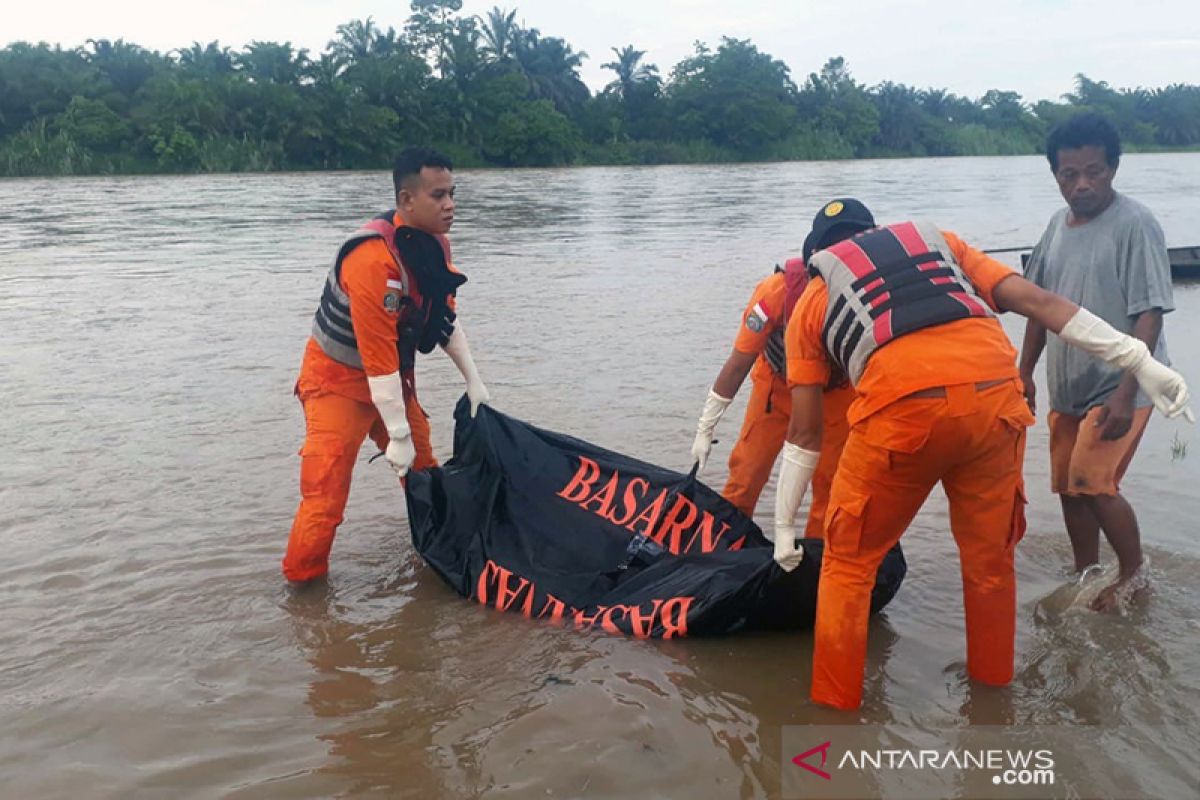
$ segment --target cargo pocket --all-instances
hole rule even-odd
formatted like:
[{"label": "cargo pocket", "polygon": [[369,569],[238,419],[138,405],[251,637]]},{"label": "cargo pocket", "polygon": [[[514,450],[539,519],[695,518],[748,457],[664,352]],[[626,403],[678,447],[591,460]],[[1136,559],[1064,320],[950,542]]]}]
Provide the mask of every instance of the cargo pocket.
[{"label": "cargo pocket", "polygon": [[[1014,430],[1022,430],[1036,424],[1036,418],[1030,410],[1023,397],[1016,393],[1018,389],[1014,388],[1014,397],[998,415],[1003,422]],[[1015,384],[1019,388],[1019,383]]]},{"label": "cargo pocket", "polygon": [[865,494],[852,494],[846,493],[836,498],[836,503],[831,497],[831,508],[827,515],[825,530],[826,548],[839,555],[855,557],[859,553],[866,509],[869,497]]},{"label": "cargo pocket", "polygon": [[869,418],[864,440],[870,445],[893,452],[909,454],[914,453],[921,449],[929,439],[932,427],[932,419],[922,413],[911,417],[898,415],[885,416],[876,415]]},{"label": "cargo pocket", "polygon": [[1013,453],[1014,463],[1017,469],[1021,469],[1024,459],[1026,436],[1027,428],[1036,423],[1035,419],[1022,399],[1020,407],[1008,410],[1000,414],[999,419],[1000,424],[1013,436]]},{"label": "cargo pocket", "polygon": [[1010,550],[1022,539],[1025,534],[1027,526],[1026,517],[1026,510],[1027,500],[1022,480],[1016,487],[1007,546]]},{"label": "cargo pocket", "polygon": [[316,436],[307,438],[298,452],[301,457],[301,474],[300,485],[302,497],[308,498],[328,494],[329,488],[337,484],[346,447],[344,442],[336,436]]}]

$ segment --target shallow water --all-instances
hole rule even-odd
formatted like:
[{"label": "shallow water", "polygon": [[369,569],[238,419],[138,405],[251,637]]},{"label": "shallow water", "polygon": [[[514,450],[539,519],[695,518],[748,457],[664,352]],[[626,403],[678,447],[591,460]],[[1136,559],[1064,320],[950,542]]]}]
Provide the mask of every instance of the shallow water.
[{"label": "shallow water", "polygon": [[[231,796],[236,797],[776,797],[782,725],[853,721],[928,731],[1011,722],[1105,726],[1104,755],[1130,764],[1141,797],[1191,797],[1200,784],[1194,752],[1200,732],[1199,452],[1194,429],[1155,417],[1124,487],[1139,514],[1154,583],[1150,597],[1119,618],[1072,611],[1062,583],[1070,549],[1048,484],[1045,422],[1031,431],[1027,467],[1030,530],[1019,548],[1018,676],[1009,690],[982,690],[965,681],[960,581],[943,498],[936,492],[905,538],[911,574],[887,612],[873,622],[865,703],[860,713],[839,716],[809,705],[810,636],[759,635],[654,643],[567,632],[484,610],[457,597],[413,555],[397,487],[384,464],[360,462],[328,589],[296,595],[287,591],[277,570],[295,505],[302,415],[290,392],[321,283],[339,239],[388,200],[389,175],[338,174],[0,181],[0,440],[6,443],[0,471],[0,773],[5,797]],[[650,461],[686,468],[696,413],[727,352],[752,285],[800,247],[813,211],[830,195],[857,194],[883,219],[925,217],[983,247],[1032,244],[1060,200],[1044,162],[1033,157],[729,166],[461,172],[455,259],[470,278],[459,305],[497,408]],[[1172,245],[1200,242],[1200,155],[1127,156],[1117,185],[1157,212]],[[1175,363],[1200,386],[1200,285],[1179,284],[1167,331]],[[450,456],[450,409],[462,386],[447,359],[431,356],[417,366],[439,456]],[[749,387],[724,421],[705,479],[719,489]],[[774,495],[768,486],[757,519],[769,524]],[[1192,451],[1173,458],[1175,436]]]}]

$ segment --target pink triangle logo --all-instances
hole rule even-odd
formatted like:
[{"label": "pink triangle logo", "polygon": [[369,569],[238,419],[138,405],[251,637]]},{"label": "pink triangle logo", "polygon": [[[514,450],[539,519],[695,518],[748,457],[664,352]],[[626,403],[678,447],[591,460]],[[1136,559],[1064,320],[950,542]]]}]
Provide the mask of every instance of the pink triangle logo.
[{"label": "pink triangle logo", "polygon": [[[831,780],[831,775],[822,769],[826,764],[828,755],[828,751],[831,746],[831,741],[827,741],[796,756],[792,760],[793,763],[827,780]],[[807,763],[807,759],[818,753],[820,753],[820,768]]]}]

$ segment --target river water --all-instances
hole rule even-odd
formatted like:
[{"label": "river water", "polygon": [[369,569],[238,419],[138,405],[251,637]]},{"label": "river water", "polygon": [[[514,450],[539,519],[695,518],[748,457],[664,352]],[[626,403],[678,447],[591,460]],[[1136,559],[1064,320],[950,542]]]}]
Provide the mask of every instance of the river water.
[{"label": "river water", "polygon": [[[303,414],[290,393],[325,270],[340,239],[388,201],[391,176],[381,173],[24,180],[0,181],[0,543],[0,792],[6,797],[777,797],[782,726],[832,720],[928,731],[1017,722],[1095,727],[1103,754],[1133,774],[1136,788],[1113,796],[1195,797],[1200,729],[1199,455],[1194,428],[1155,417],[1123,488],[1137,509],[1153,571],[1152,597],[1121,617],[1064,611],[1061,573],[1070,553],[1056,500],[1048,491],[1045,421],[1031,431],[1028,458],[1029,532],[1019,548],[1018,672],[1010,689],[984,691],[966,681],[960,580],[943,497],[937,491],[905,537],[910,576],[887,612],[873,622],[864,708],[844,716],[809,705],[810,635],[759,635],[652,643],[560,630],[484,609],[454,595],[412,552],[400,492],[385,465],[360,462],[327,589],[292,594],[278,569],[296,501]],[[496,407],[543,427],[571,433],[649,461],[686,468],[696,413],[729,348],[752,285],[800,247],[813,212],[830,196],[856,194],[884,221],[920,216],[986,247],[1032,244],[1061,200],[1043,160],[1031,157],[680,167],[460,172],[456,261],[470,277],[459,304]],[[1155,210],[1172,245],[1200,241],[1200,154],[1127,156],[1117,185]],[[447,358],[430,355],[417,369],[439,457],[450,457],[452,405],[462,386]],[[1166,329],[1175,362],[1200,390],[1200,285],[1179,283]],[[705,479],[719,489],[748,392],[725,418]],[[773,489],[759,502],[758,522],[769,526]]]}]

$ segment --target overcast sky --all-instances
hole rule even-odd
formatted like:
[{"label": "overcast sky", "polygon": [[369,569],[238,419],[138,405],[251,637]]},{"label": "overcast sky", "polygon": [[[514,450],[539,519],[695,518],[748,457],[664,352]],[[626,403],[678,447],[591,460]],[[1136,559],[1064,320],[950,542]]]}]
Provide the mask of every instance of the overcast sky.
[{"label": "overcast sky", "polygon": [[[1193,0],[862,0],[851,2],[790,0],[510,0],[501,7],[518,9],[518,19],[546,35],[559,36],[587,54],[581,76],[594,91],[611,80],[611,73],[599,66],[612,58],[611,47],[632,44],[664,73],[690,52],[696,39],[716,45],[721,36],[751,39],[760,49],[786,62],[798,84],[830,56],[844,55],[855,78],[869,85],[888,80],[921,88],[937,87],[975,98],[990,88],[1013,89],[1029,100],[1055,99],[1071,89],[1076,72],[1118,87],[1157,87],[1179,82],[1200,84],[1200,2]],[[0,20],[0,45],[19,40],[81,45],[89,38],[121,38],[152,49],[166,50],[215,39],[238,50],[251,40],[286,41],[320,53],[342,22],[372,16],[380,25],[400,28],[409,11],[406,0],[204,0],[167,5],[158,0],[57,1],[5,0]],[[462,14],[482,14],[497,3],[493,0],[464,0]]]}]

